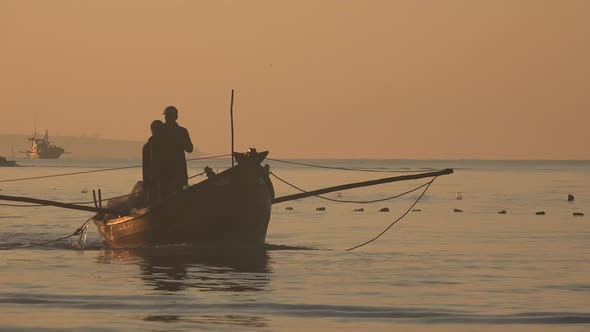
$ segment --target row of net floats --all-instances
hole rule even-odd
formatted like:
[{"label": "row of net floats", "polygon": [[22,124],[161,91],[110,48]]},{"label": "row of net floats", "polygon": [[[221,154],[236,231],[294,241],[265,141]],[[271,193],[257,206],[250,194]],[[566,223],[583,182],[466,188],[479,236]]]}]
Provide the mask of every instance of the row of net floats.
[{"label": "row of net floats", "polygon": [[[572,202],[576,199],[572,194],[568,194],[567,202]],[[322,212],[327,211],[326,207],[316,207],[315,210],[317,212]],[[572,212],[572,216],[581,217],[585,214],[581,212]],[[463,196],[461,192],[456,193],[456,200],[462,200]],[[390,212],[390,209],[386,207],[377,210],[377,212]],[[351,210],[354,212],[365,212],[365,208],[358,208]],[[536,211],[534,215],[545,215],[548,214],[544,211]],[[462,213],[463,211],[462,209],[454,208],[453,211],[455,213]],[[294,211],[294,207],[289,206],[284,209],[287,211]],[[497,212],[499,214],[506,214],[509,212],[505,209]],[[418,212],[423,211],[420,209],[412,209],[411,212]],[[339,193],[338,197],[341,197],[341,194]]]}]

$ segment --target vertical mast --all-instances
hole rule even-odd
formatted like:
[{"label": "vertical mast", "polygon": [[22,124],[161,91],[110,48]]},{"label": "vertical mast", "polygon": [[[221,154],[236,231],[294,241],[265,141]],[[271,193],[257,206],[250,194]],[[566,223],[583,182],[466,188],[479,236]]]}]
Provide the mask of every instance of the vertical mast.
[{"label": "vertical mast", "polygon": [[233,109],[234,93],[234,89],[232,89],[231,92],[230,114],[231,126],[231,152],[232,168],[234,165],[234,133],[233,114]]}]

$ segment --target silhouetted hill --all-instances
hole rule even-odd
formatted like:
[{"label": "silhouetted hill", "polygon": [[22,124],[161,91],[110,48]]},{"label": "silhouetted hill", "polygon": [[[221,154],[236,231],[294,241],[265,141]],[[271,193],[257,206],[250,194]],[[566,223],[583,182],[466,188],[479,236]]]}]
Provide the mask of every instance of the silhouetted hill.
[{"label": "silhouetted hill", "polygon": [[[49,136],[52,143],[64,148],[66,152],[71,152],[71,154],[64,154],[59,159],[124,159],[137,160],[141,159],[142,147],[145,142],[108,139],[103,138],[85,137],[61,136]],[[0,134],[0,156],[4,156],[11,160],[12,156],[11,148],[13,146],[16,160],[26,157],[24,153],[19,153],[19,151],[26,151],[29,147],[28,135],[9,134],[5,135]],[[194,152],[190,156],[195,157],[201,155],[196,147]]]}]

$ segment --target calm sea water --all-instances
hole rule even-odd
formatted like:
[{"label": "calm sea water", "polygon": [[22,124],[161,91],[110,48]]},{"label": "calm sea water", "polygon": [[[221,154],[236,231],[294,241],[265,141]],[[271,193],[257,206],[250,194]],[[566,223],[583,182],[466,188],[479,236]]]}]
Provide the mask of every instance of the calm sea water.
[{"label": "calm sea water", "polygon": [[[250,330],[289,331],[305,330],[462,331],[590,331],[590,161],[476,161],[316,160],[311,162],[323,165],[411,170],[454,167],[455,174],[438,178],[413,211],[372,244],[350,252],[343,250],[372,238],[405,212],[418,197],[419,191],[393,201],[368,204],[341,204],[313,198],[274,205],[265,250],[230,252],[175,246],[132,251],[104,250],[92,224],[84,251],[75,247],[73,239],[37,248],[0,250],[0,331],[137,331]],[[141,174],[139,168],[111,172],[17,182],[0,183],[1,194],[29,196],[67,202],[91,200],[91,195],[80,191],[101,188],[104,198],[128,193]],[[25,208],[0,206],[0,249],[56,239],[71,233],[91,215],[87,213],[46,207]],[[274,173],[306,190],[344,183],[391,175],[314,169],[271,162]],[[0,180],[129,165],[134,162],[61,160],[23,163],[35,167],[0,168]],[[325,195],[333,199],[366,200],[392,196],[426,182],[417,180]],[[228,166],[228,160],[194,162],[188,172],[196,175],[207,164],[219,170]],[[277,196],[297,192],[275,180]],[[575,202],[566,202],[569,192],[576,196]],[[573,212],[587,213],[582,217],[571,216]],[[326,212],[315,212],[316,207],[326,207]],[[376,212],[387,206],[391,212]],[[362,206],[366,212],[352,212]],[[538,211],[546,211],[544,216],[534,215]],[[455,199],[459,191],[464,199]]]}]

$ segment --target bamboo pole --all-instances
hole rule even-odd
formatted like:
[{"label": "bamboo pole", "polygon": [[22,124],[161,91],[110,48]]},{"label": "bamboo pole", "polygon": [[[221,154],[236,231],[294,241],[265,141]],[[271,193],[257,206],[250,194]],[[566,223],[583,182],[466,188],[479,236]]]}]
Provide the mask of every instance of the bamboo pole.
[{"label": "bamboo pole", "polygon": [[232,167],[234,167],[234,150],[234,122],[233,113],[234,93],[234,89],[232,89],[231,92],[230,112],[231,130],[231,153]]},{"label": "bamboo pole", "polygon": [[293,200],[313,196],[324,194],[332,192],[375,185],[388,183],[408,180],[412,180],[439,176],[453,173],[453,169],[446,169],[439,171],[415,174],[391,177],[374,180],[346,184],[330,187],[315,190],[296,194],[282,196],[274,199],[272,203],[274,204]]},{"label": "bamboo pole", "polygon": [[20,202],[38,204],[46,206],[51,206],[69,209],[85,211],[98,213],[103,214],[123,215],[122,211],[112,210],[114,209],[100,208],[92,207],[74,204],[65,203],[54,201],[38,199],[26,197],[14,196],[0,195],[0,200]]}]

